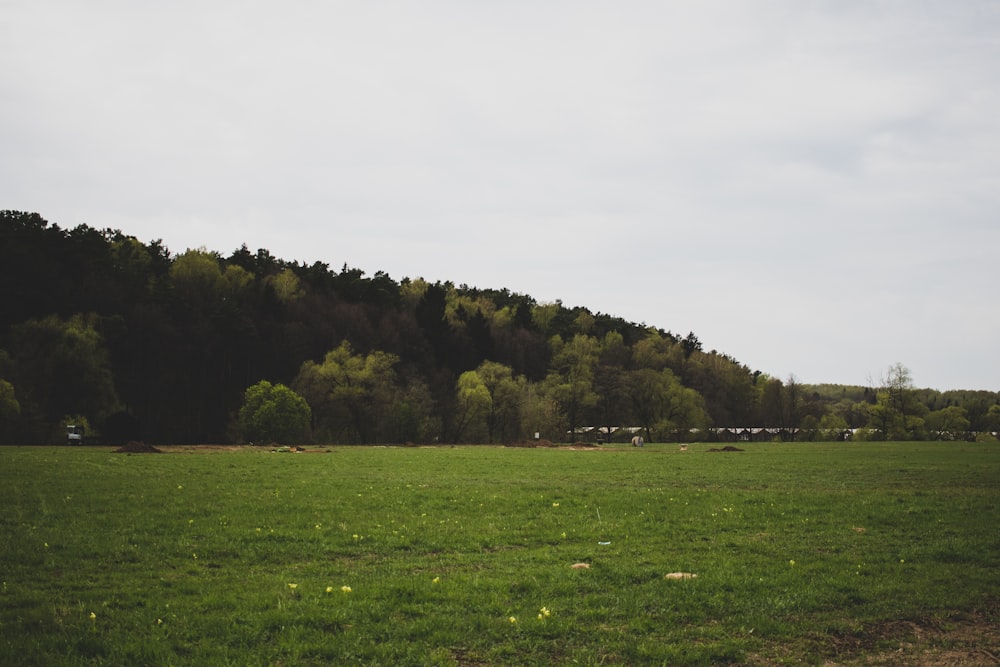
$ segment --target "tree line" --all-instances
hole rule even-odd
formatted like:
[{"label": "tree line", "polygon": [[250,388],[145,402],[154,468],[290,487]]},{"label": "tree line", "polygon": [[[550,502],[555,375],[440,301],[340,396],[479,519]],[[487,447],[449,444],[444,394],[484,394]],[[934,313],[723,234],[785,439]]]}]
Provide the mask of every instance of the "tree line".
[{"label": "tree line", "polygon": [[915,389],[907,369],[898,363],[874,386],[806,385],[771,377],[717,351],[705,351],[694,332],[683,336],[562,302],[540,303],[523,293],[407,278],[398,281],[381,271],[370,276],[345,264],[338,272],[322,261],[307,265],[242,246],[227,256],[201,248],[174,254],[159,240],[144,242],[119,230],[80,226],[65,230],[34,213],[1,211],[0,230],[0,443],[64,442],[66,423],[82,424],[105,441],[140,440],[152,443],[277,442],[361,443],[509,443],[539,437],[554,441],[573,440],[582,427],[638,426],[648,442],[709,436],[711,426],[770,426],[786,438],[851,437],[906,439],[983,434],[1000,429],[1000,394],[989,392],[943,392]]}]

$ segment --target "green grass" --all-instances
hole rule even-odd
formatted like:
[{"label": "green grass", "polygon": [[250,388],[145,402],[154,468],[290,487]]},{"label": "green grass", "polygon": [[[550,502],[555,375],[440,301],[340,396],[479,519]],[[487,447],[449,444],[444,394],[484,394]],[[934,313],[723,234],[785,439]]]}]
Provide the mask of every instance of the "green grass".
[{"label": "green grass", "polygon": [[[277,454],[261,451],[124,455],[97,448],[0,448],[0,665],[463,665],[820,663],[847,644],[878,651],[869,629],[899,619],[940,624],[972,615],[996,622],[1000,580],[1000,446],[968,443],[746,444],[742,453],[708,453],[706,444],[681,453],[674,444],[596,451],[480,447],[436,448],[332,448],[329,453]],[[697,572],[699,578],[682,582],[663,579],[671,571]]]}]

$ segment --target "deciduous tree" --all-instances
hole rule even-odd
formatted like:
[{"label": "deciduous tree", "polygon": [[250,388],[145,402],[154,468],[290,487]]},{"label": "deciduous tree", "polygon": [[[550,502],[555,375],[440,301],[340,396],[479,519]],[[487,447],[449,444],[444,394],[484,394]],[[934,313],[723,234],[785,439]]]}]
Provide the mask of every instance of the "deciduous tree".
[{"label": "deciduous tree", "polygon": [[67,415],[83,415],[95,424],[120,408],[111,362],[103,337],[99,331],[100,317],[80,314],[63,320],[55,316],[25,322],[13,328],[10,351],[13,369],[12,383],[17,389],[22,411],[29,402],[34,408],[28,410],[39,416],[44,423],[29,425],[33,432],[27,436],[34,441],[56,438],[59,419]]},{"label": "deciduous tree", "polygon": [[550,372],[545,381],[546,392],[560,404],[568,419],[571,439],[575,438],[576,428],[581,425],[580,419],[588,409],[596,404],[597,396],[593,389],[593,379],[594,369],[598,356],[598,343],[593,337],[578,334],[565,344],[559,336],[553,336],[551,343],[553,355]]},{"label": "deciduous tree", "polygon": [[305,399],[283,384],[273,384],[264,380],[246,389],[244,401],[238,415],[239,425],[244,441],[260,443],[302,444],[308,441],[311,419],[311,410]]},{"label": "deciduous tree", "polygon": [[399,359],[394,355],[377,350],[365,355],[355,354],[349,342],[343,341],[337,348],[327,353],[322,363],[318,364],[310,360],[303,364],[293,386],[313,407],[317,428],[325,437],[337,439],[348,437],[363,444],[379,442],[380,427],[398,391],[398,379],[394,367]]},{"label": "deciduous tree", "polygon": [[929,412],[926,417],[925,424],[930,433],[932,438],[951,440],[963,438],[970,428],[970,422],[965,409],[959,406],[950,406],[940,410]]}]

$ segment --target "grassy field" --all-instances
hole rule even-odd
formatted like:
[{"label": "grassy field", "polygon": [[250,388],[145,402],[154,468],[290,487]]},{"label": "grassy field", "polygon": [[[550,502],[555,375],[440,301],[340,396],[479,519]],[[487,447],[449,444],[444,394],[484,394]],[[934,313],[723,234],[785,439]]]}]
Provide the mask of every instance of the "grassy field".
[{"label": "grassy field", "polygon": [[[966,443],[742,444],[743,452],[709,453],[710,445],[605,447],[597,451],[483,447],[321,449],[304,453],[178,449],[163,455],[123,455],[104,448],[0,448],[0,665],[420,665],[855,664],[866,656],[925,654],[996,657],[1000,583],[1000,445]],[[666,579],[671,572],[695,573],[697,579]],[[973,628],[961,642],[949,630]]]}]

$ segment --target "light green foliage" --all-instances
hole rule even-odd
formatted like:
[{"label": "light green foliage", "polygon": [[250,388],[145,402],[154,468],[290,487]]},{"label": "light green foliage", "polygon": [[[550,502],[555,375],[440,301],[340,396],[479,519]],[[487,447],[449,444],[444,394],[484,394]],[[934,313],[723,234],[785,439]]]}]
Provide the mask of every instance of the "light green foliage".
[{"label": "light green foliage", "polygon": [[951,406],[929,413],[926,418],[925,423],[927,429],[935,435],[940,434],[941,439],[955,439],[968,431],[970,424],[966,409],[956,406]]},{"label": "light green foliage", "polygon": [[667,368],[678,369],[684,364],[684,351],[681,345],[669,338],[661,335],[656,330],[651,330],[646,338],[637,342],[632,349],[634,363],[636,367],[660,370]]},{"label": "light green foliage", "polygon": [[838,415],[827,414],[822,416],[818,422],[818,427],[819,431],[817,435],[818,439],[826,440],[830,441],[835,440],[847,429],[847,421]]},{"label": "light green foliage", "polygon": [[579,333],[589,335],[593,330],[595,323],[595,318],[590,312],[582,308],[574,320],[574,329]]},{"label": "light green foliage", "polygon": [[290,269],[286,268],[279,273],[273,276],[268,276],[265,280],[265,284],[270,285],[279,301],[286,304],[292,303],[301,298],[305,293],[301,285],[301,282],[297,275]]},{"label": "light green foliage", "polygon": [[461,374],[456,383],[456,395],[455,424],[454,428],[455,438],[458,442],[480,442],[489,441],[486,428],[486,421],[491,410],[492,399],[488,390],[476,370],[471,370]]},{"label": "light green foliage", "polygon": [[562,307],[562,303],[558,301],[554,303],[537,304],[532,309],[532,319],[536,327],[544,333],[548,332],[554,320],[559,313]]},{"label": "light green foliage", "polygon": [[460,328],[466,326],[466,320],[477,313],[481,314],[487,321],[492,320],[496,309],[495,304],[490,299],[483,297],[474,298],[463,294],[453,286],[450,286],[447,291],[444,317],[452,326]]},{"label": "light green foliage", "polygon": [[222,276],[224,288],[228,296],[238,296],[253,284],[254,276],[249,271],[237,265],[228,265]]},{"label": "light green foliage", "polygon": [[510,367],[496,362],[484,361],[477,369],[463,373],[457,381],[456,395],[457,401],[456,415],[461,424],[459,440],[493,443],[523,436],[520,421],[520,409],[527,383],[523,376],[515,378]]},{"label": "light green foliage", "polygon": [[379,427],[389,421],[388,413],[400,389],[399,382],[394,367],[398,362],[398,356],[381,351],[374,351],[366,355],[355,354],[349,342],[345,341],[335,349],[326,354],[322,364],[309,361],[302,366],[294,384],[297,391],[304,396],[314,411],[317,424],[324,438],[344,438],[367,444],[379,441]]},{"label": "light green foliage", "polygon": [[899,362],[889,367],[877,390],[875,404],[870,407],[869,427],[878,431],[883,439],[897,440],[922,439],[925,435],[923,416],[927,413],[927,408],[919,400],[909,369]]},{"label": "light green foliage", "polygon": [[218,254],[202,249],[188,250],[174,259],[169,270],[169,274],[174,286],[187,302],[199,312],[215,303],[226,286],[223,275]]},{"label": "light green foliage", "polygon": [[422,278],[406,279],[400,284],[400,297],[402,301],[407,307],[412,309],[416,307],[427,291],[429,284]]},{"label": "light green foliage", "polygon": [[240,429],[245,441],[260,443],[302,444],[308,441],[311,421],[311,410],[306,400],[284,385],[261,381],[246,390],[243,405],[239,412]]},{"label": "light green foliage", "polygon": [[987,412],[985,425],[988,430],[995,432],[1000,431],[1000,404],[991,406],[990,407]]},{"label": "light green foliage", "polygon": [[[743,454],[707,453],[708,445],[624,447],[602,452],[514,448],[336,448],[330,454],[215,453],[125,457],[97,448],[0,448],[0,573],[0,664],[34,665],[131,664],[265,665],[354,664],[372,665],[737,664],[864,664],[864,651],[879,651],[877,628],[941,627],[963,617],[994,619],[1000,561],[999,451],[994,444],[887,443],[877,446],[850,444],[746,445]],[[665,573],[696,572],[698,579],[671,582]],[[891,652],[913,636],[884,636]]]}]

